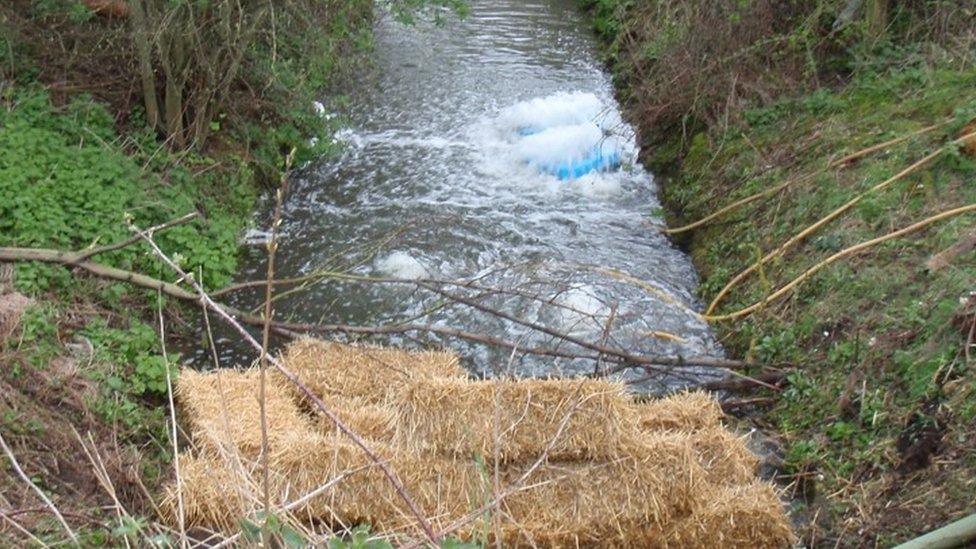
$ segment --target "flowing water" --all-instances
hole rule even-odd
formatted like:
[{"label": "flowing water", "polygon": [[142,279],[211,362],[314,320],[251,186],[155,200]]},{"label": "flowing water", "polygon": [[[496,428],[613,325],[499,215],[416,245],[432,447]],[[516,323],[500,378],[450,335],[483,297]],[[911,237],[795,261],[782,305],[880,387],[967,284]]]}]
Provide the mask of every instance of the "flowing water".
[{"label": "flowing water", "polygon": [[[472,0],[470,16],[438,25],[405,26],[387,17],[377,20],[372,64],[363,70],[339,114],[347,123],[337,137],[346,144],[340,157],[308,166],[295,178],[285,204],[277,264],[277,277],[297,276],[339,266],[362,276],[478,280],[479,286],[503,289],[508,293],[446,287],[484,305],[576,337],[640,353],[691,356],[722,355],[707,326],[694,314],[696,275],[687,257],[662,234],[654,178],[635,162],[637,152],[631,128],[621,122],[609,77],[599,59],[597,44],[574,0]],[[554,344],[567,351],[586,350],[461,304],[444,307],[443,297],[409,285],[373,284],[328,279],[278,301],[277,316],[299,321],[377,325],[408,321],[460,329],[517,342],[520,348]],[[593,362],[530,356],[440,336],[412,332],[388,337],[385,342],[402,345],[441,345],[457,349],[475,372],[488,374],[510,369],[523,376],[592,371]],[[539,168],[563,151],[593,138],[578,124],[593,121],[622,160],[622,168],[563,181]],[[240,280],[264,279],[266,266],[263,246],[249,248],[239,276]],[[247,310],[260,304],[261,291],[241,293],[230,302]],[[241,349],[230,344],[229,333],[219,347],[226,360],[238,360]],[[257,213],[257,227],[269,226],[270,204]],[[561,127],[533,135],[537,125]]]}]

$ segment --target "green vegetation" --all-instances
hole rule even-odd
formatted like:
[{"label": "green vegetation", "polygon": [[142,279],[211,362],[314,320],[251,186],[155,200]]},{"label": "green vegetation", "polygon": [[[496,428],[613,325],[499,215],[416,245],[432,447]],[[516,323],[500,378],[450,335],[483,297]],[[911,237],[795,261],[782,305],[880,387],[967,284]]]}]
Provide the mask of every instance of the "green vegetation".
[{"label": "green vegetation", "polygon": [[[132,224],[145,229],[197,211],[198,218],[154,235],[159,246],[212,289],[226,284],[236,271],[239,237],[261,192],[278,185],[288,156],[298,165],[335,153],[336,120],[319,112],[341,102],[338,80],[370,46],[374,2],[367,0],[204,1],[172,0],[11,0],[0,5],[0,247],[30,247],[72,251],[108,245],[130,238]],[[192,311],[151,291],[87,277],[51,263],[0,264],[0,429],[21,466],[67,516],[83,546],[173,546],[172,536],[156,522],[157,487],[173,474],[167,391],[179,357],[160,334],[199,337],[185,319]],[[0,545],[19,545],[29,538],[40,544],[65,542],[66,532],[14,474],[0,474],[0,508],[24,512],[15,519],[26,531],[0,526]],[[176,279],[142,242],[94,257],[99,263],[172,282]],[[461,0],[395,0],[383,6],[404,21],[465,11]],[[241,534],[250,536],[249,525],[287,545],[305,545],[283,521],[270,516],[259,525],[243,524]],[[370,546],[361,532],[352,538],[355,546]],[[0,469],[12,473],[12,464],[2,458]],[[26,294],[33,305],[21,311]]]},{"label": "green vegetation", "polygon": [[[676,239],[690,251],[702,274],[701,297],[706,305],[741,271],[850,200],[942,147],[947,152],[884,189],[873,193],[732,288],[715,312],[722,315],[756,303],[832,254],[952,208],[976,203],[976,159],[952,143],[976,117],[976,72],[973,68],[972,2],[796,2],[774,18],[768,2],[718,2],[708,8],[694,2],[664,1],[641,3],[601,0],[591,4],[597,28],[607,40],[610,62],[633,121],[640,126],[649,164],[668,176],[662,193],[672,228],[696,221],[735,201],[797,179],[790,187],[740,207]],[[720,337],[731,353],[767,364],[789,365],[783,391],[764,394],[774,400],[751,417],[783,439],[783,479],[795,501],[806,542],[834,546],[891,545],[965,514],[974,506],[972,480],[976,475],[976,372],[967,348],[975,315],[969,296],[976,282],[976,262],[971,251],[953,258],[946,267],[928,269],[928,258],[973,234],[976,217],[967,213],[847,257],[820,270],[791,293],[744,318],[715,323]],[[827,166],[844,155],[942,123],[939,127],[839,167]],[[717,57],[729,61],[703,70],[697,62]],[[708,21],[718,32],[701,30]]]},{"label": "green vegetation", "polygon": [[[312,102],[334,89],[333,80],[370,42],[371,1],[348,0],[275,3],[107,2],[16,0],[0,7],[0,246],[78,250],[117,242],[130,237],[129,223],[145,228],[199,211],[199,219],[155,235],[159,245],[212,288],[226,284],[237,268],[238,238],[263,187],[278,184],[285,154],[295,149],[297,163],[332,153],[334,125],[317,113]],[[85,547],[167,542],[156,525],[149,495],[172,474],[166,380],[176,375],[177,355],[162,348],[156,308],[165,312],[167,333],[186,331],[184,308],[149,291],[75,275],[67,267],[19,262],[9,271],[0,264],[0,301],[13,290],[31,297],[34,303],[16,322],[16,330],[0,343],[0,429],[22,466],[70,519]],[[140,86],[139,43],[129,9],[137,3],[148,9],[149,23],[173,31],[152,35],[149,61],[163,114],[179,95],[182,116],[153,120]],[[101,263],[171,281],[174,277],[143,243],[95,257]],[[34,511],[18,520],[43,542],[59,543],[66,535],[54,517]],[[32,508],[36,502],[14,474],[3,474],[0,484],[4,509]],[[100,466],[130,516],[119,523],[99,472]],[[222,30],[214,22],[237,16],[251,25]],[[4,527],[0,545],[19,545],[23,537]],[[177,32],[176,21],[199,23],[199,34]],[[122,9],[122,15],[95,12],[93,4]],[[166,75],[186,80],[174,87]],[[185,63],[173,73],[167,62]],[[175,23],[167,28],[152,16]]]},{"label": "green vegetation", "polygon": [[[226,283],[235,269],[236,240],[256,194],[246,162],[225,155],[219,162],[231,168],[215,171],[216,159],[198,155],[176,156],[160,148],[152,133],[129,134],[126,151],[122,150],[109,112],[83,96],[61,107],[54,107],[43,90],[9,88],[0,115],[0,186],[0,246],[41,247],[70,250],[116,242],[129,236],[124,217],[129,216],[136,225],[149,228],[201,208],[208,213],[206,223],[177,227],[160,235],[160,244],[170,250],[178,250],[186,259],[186,267],[195,272],[201,269],[207,282],[213,285]],[[65,268],[46,265],[19,264],[15,278],[17,289],[30,294],[70,288],[73,283]],[[117,267],[147,273],[160,272],[159,264],[148,256],[146,247],[132,246],[98,258]]]}]

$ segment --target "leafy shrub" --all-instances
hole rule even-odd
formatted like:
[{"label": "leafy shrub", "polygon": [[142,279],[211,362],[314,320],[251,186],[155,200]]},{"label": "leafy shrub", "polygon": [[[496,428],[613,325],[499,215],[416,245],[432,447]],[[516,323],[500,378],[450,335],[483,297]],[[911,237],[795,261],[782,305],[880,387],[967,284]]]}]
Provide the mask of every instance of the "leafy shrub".
[{"label": "leafy shrub", "polygon": [[[226,282],[236,267],[236,236],[242,225],[239,209],[248,207],[251,200],[238,196],[238,201],[212,195],[214,179],[192,177],[188,168],[172,168],[166,181],[144,170],[136,161],[111,144],[116,140],[112,117],[103,108],[82,97],[60,109],[53,107],[44,93],[32,89],[10,94],[0,117],[0,245],[71,250],[115,242],[129,236],[124,220],[127,214],[142,228],[161,223],[203,207],[208,217],[201,222],[172,229],[157,236],[160,245],[187,258],[185,266],[192,270],[203,269],[205,280],[214,285]],[[70,284],[65,269],[46,265],[24,264],[18,266],[17,281],[22,290],[35,293]],[[155,274],[161,271],[158,263],[148,254],[145,245],[134,246],[95,258],[119,268]]]}]

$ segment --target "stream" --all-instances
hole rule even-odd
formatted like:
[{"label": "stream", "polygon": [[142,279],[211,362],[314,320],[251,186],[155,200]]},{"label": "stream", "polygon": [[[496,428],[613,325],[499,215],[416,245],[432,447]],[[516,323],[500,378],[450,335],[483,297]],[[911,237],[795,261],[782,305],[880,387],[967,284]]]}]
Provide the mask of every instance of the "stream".
[{"label": "stream", "polygon": [[[663,235],[655,178],[638,164],[633,130],[621,120],[610,79],[599,58],[598,44],[574,0],[472,0],[469,17],[407,26],[386,17],[377,17],[373,58],[349,86],[349,100],[333,114],[345,122],[337,137],[345,145],[340,156],[303,167],[294,177],[283,210],[276,269],[278,278],[301,276],[326,268],[366,277],[477,281],[478,288],[440,287],[479,304],[574,337],[639,354],[721,357],[723,352],[708,327],[695,313],[697,276],[688,258]],[[276,319],[377,326],[407,321],[459,329],[516,342],[521,349],[544,345],[570,352],[593,353],[571,343],[408,284],[366,284],[359,281],[327,279],[278,300]],[[592,360],[535,356],[437,335],[404,332],[371,341],[404,346],[436,345],[455,349],[475,374],[570,375],[593,371]],[[563,180],[543,169],[549,156],[584,143],[595,126],[619,158],[620,168]],[[264,279],[267,253],[263,245],[246,247],[238,280]],[[240,364],[251,356],[229,331],[217,330],[218,350],[223,364]],[[228,302],[244,310],[260,306],[264,289],[236,293]],[[688,370],[689,375],[641,382],[646,391],[701,378],[702,372]],[[268,228],[274,206],[269,200],[255,215],[256,228]],[[188,358],[205,364],[210,353],[196,349]],[[622,375],[642,378],[643,371],[628,371]]]}]

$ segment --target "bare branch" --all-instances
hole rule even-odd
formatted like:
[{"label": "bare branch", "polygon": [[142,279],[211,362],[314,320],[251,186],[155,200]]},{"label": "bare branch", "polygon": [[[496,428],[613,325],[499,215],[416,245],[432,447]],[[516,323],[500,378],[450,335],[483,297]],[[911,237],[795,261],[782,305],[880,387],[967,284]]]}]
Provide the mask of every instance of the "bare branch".
[{"label": "bare branch", "polygon": [[366,441],[344,423],[329,407],[277,358],[269,355],[259,342],[232,316],[221,306],[212,300],[196,279],[184,271],[169,258],[150,237],[134,226],[134,231],[148,243],[158,257],[192,286],[199,296],[199,301],[231,325],[251,347],[255,349],[263,359],[269,362],[311,402],[322,413],[332,421],[341,432],[355,443],[381,470],[394,487],[399,496],[407,505],[412,515],[416,518],[429,541],[436,545],[439,540],[430,524],[393,470],[369,446]]},{"label": "bare branch", "polygon": [[79,540],[58,509],[42,490],[30,480],[21,467],[14,454],[7,444],[2,435],[0,435],[0,445],[6,454],[14,470],[17,474],[39,497],[55,516],[67,533],[72,542],[77,545]]}]

